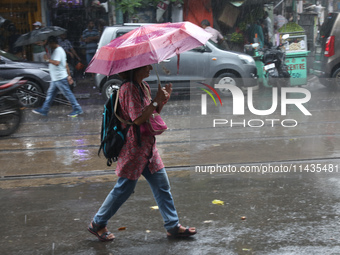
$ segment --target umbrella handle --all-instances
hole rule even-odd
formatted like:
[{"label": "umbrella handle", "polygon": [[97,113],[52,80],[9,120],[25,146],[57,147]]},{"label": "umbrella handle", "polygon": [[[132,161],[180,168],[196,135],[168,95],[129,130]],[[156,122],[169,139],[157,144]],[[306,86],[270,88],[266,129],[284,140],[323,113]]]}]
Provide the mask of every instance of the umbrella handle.
[{"label": "umbrella handle", "polygon": [[161,85],[160,79],[158,73],[157,68],[158,64],[157,63],[155,70],[158,81],[158,84]]},{"label": "umbrella handle", "polygon": [[179,70],[180,58],[179,50],[177,47],[176,51],[177,59],[177,76],[179,74]]}]

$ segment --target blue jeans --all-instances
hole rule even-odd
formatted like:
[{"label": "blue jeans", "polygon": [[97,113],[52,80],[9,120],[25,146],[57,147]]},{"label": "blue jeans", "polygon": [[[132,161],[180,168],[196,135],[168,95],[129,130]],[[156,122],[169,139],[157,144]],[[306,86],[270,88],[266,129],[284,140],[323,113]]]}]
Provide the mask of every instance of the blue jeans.
[{"label": "blue jeans", "polygon": [[51,81],[49,88],[46,95],[46,99],[41,109],[41,110],[47,114],[52,103],[57,95],[59,89],[65,97],[71,104],[74,112],[75,111],[80,111],[82,110],[70,88],[66,76],[66,78],[56,81]]},{"label": "blue jeans", "polygon": [[95,51],[94,53],[86,53],[86,57],[87,65],[88,65],[94,56],[95,55]]},{"label": "blue jeans", "polygon": [[[146,179],[150,186],[164,221],[164,226],[166,230],[168,230],[174,227],[178,224],[179,219],[175,208],[174,203],[170,190],[170,186],[167,174],[164,168],[157,172],[153,174],[151,174],[148,167],[145,168],[142,174]],[[134,190],[138,180],[130,180],[126,178],[122,178],[120,177],[112,190],[108,195],[102,205],[93,219],[94,223],[101,225],[107,225],[108,221],[117,211],[123,203],[127,200]]]}]

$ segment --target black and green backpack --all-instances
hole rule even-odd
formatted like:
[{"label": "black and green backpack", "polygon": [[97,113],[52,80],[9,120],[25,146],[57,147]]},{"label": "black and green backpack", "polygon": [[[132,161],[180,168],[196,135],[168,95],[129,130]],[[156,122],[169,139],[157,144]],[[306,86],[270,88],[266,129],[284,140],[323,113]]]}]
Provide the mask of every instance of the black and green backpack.
[{"label": "black and green backpack", "polygon": [[[101,142],[100,147],[98,151],[99,156],[102,150],[104,155],[107,160],[107,166],[111,166],[112,162],[116,162],[118,160],[118,156],[126,140],[126,135],[130,127],[133,123],[123,120],[119,115],[119,89],[115,89],[106,102],[104,106],[103,114],[102,118],[101,135]],[[127,126],[123,130],[121,123],[125,123]]]}]

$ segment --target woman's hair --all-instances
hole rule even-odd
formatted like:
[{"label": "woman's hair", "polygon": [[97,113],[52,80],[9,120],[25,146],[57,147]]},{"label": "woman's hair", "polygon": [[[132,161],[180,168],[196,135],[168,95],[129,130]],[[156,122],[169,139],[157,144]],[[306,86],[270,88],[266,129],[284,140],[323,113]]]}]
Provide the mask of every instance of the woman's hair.
[{"label": "woman's hair", "polygon": [[140,69],[144,67],[143,65],[142,67],[140,67],[133,69],[129,70],[119,73],[119,76],[124,80],[126,80],[130,82],[134,82],[134,73]]},{"label": "woman's hair", "polygon": [[119,73],[120,78],[123,80],[130,81],[130,82],[133,81],[133,71],[135,69],[130,70]]}]

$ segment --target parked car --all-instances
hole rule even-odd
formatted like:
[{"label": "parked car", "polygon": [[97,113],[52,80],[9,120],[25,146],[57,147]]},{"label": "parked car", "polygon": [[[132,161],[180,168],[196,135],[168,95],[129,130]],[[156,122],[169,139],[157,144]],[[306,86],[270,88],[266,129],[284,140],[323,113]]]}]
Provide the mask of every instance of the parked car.
[{"label": "parked car", "polygon": [[313,73],[318,76],[321,83],[326,86],[335,88],[340,87],[340,22],[340,13],[330,13],[325,19],[325,20],[319,31],[318,37],[317,37],[315,45],[315,60],[313,66]]},{"label": "parked car", "polygon": [[[51,79],[49,74],[48,65],[47,63],[21,61],[15,56],[9,53],[0,50],[0,77],[7,80],[12,79],[16,77],[23,77],[23,79],[28,81],[23,87],[26,92],[22,91],[18,91],[18,95],[22,104],[27,107],[36,107],[40,105],[44,100],[43,96],[46,92],[49,86],[49,83]],[[39,97],[37,94],[43,95]]]},{"label": "parked car", "polygon": [[[168,59],[157,65],[153,65],[157,70],[161,83],[172,83],[174,91],[179,90],[188,90],[190,87],[190,82],[196,81],[205,83],[213,86],[218,83],[231,84],[240,87],[248,87],[257,85],[257,71],[254,59],[250,56],[242,53],[227,51],[221,46],[209,40],[205,45],[180,54],[179,70],[177,64],[177,56]],[[100,91],[105,99],[109,97],[113,89],[117,88],[122,82],[118,75],[107,76],[100,74],[95,74],[95,82]],[[103,33],[98,44],[98,49],[107,44],[112,40],[140,26],[135,24],[128,24],[130,25],[112,26],[106,28]],[[154,69],[150,76],[145,79],[149,84],[152,91],[157,90],[157,76]],[[225,90],[221,89],[222,94],[229,95],[229,90]]]}]

